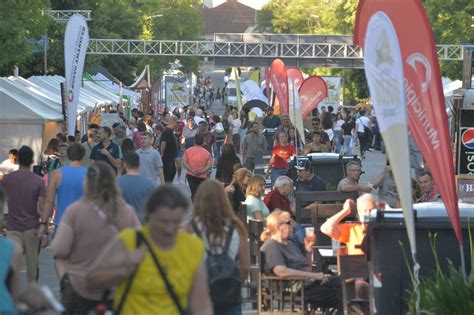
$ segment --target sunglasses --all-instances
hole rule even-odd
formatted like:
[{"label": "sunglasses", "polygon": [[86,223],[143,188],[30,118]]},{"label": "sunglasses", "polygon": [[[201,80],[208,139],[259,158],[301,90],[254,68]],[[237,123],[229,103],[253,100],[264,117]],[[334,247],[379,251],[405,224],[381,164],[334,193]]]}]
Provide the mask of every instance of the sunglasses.
[{"label": "sunglasses", "polygon": [[287,221],[282,222],[281,221],[280,226],[283,225],[291,225],[291,220],[289,220]]}]

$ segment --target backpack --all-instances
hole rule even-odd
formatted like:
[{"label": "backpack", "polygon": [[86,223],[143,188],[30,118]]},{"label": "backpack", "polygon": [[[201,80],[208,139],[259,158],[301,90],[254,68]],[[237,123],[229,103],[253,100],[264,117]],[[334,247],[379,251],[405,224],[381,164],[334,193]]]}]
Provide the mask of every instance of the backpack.
[{"label": "backpack", "polygon": [[[228,255],[228,251],[235,226],[231,226],[228,233],[225,245],[221,254],[214,254],[211,250],[206,248],[207,256],[206,262],[208,274],[208,281],[211,298],[215,307],[227,307],[239,304],[241,303],[241,293],[240,270],[235,260]],[[192,227],[196,234],[202,239],[202,235],[194,221],[192,221]]]},{"label": "backpack", "polygon": [[[42,175],[44,175],[48,174],[52,167],[52,170],[56,169],[59,162],[59,158],[57,157],[51,157],[51,156],[47,158],[46,161],[43,161],[41,167],[41,171]],[[53,167],[52,165],[51,163],[53,163]]]},{"label": "backpack", "polygon": [[226,136],[226,133],[223,125],[220,121],[219,124],[218,122],[214,128],[216,140],[224,140]]}]

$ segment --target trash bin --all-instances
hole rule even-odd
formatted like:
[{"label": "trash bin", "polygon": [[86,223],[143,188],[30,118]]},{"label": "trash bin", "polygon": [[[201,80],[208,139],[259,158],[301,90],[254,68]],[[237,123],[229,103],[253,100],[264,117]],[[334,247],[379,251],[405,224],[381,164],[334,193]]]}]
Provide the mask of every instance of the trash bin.
[{"label": "trash bin", "polygon": [[[399,241],[403,243],[407,256],[411,256],[407,234],[401,209],[393,211],[377,212],[373,211],[368,219],[367,239],[367,254],[369,262],[372,313],[386,315],[397,314],[406,314],[408,307],[406,301],[408,295],[407,290],[412,290],[412,285],[408,270],[413,268],[405,263]],[[420,277],[435,275],[435,261],[430,245],[429,233],[437,233],[436,248],[442,270],[447,271],[447,258],[451,260],[456,267],[461,265],[459,246],[443,203],[422,203],[414,205],[416,217],[415,221],[417,253],[417,259],[421,266]],[[459,204],[461,225],[464,239],[464,251],[467,273],[470,269],[470,256],[467,223],[468,217],[474,217],[474,206],[467,204]]]},{"label": "trash bin", "polygon": [[[360,161],[356,155],[340,155],[336,153],[311,153],[306,157],[312,161],[313,170],[317,176],[321,177],[326,184],[326,190],[331,191],[335,191],[340,180],[346,176],[345,165],[350,161],[357,160],[360,164]],[[289,166],[290,171],[289,175],[295,182],[297,178],[297,174],[294,168],[296,164],[296,157],[291,159]],[[301,156],[297,158],[302,158]]]}]

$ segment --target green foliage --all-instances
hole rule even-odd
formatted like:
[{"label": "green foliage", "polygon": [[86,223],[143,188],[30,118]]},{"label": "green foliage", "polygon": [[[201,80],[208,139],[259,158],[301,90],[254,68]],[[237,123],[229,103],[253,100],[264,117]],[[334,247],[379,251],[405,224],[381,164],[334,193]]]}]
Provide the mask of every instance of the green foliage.
[{"label": "green foliage", "polygon": [[30,1],[24,0],[2,0],[0,3],[0,41],[2,44],[0,51],[0,76],[12,75],[14,66],[18,65],[21,71],[26,70],[27,62],[36,58],[33,52],[33,48],[39,49],[41,56],[42,48],[36,43],[40,38],[45,35],[49,25],[53,22],[48,18],[42,16],[41,10],[48,7],[48,0],[42,0]]},{"label": "green foliage", "polygon": [[[338,34],[343,35],[352,34],[355,20],[355,13],[360,0],[272,0],[263,9],[257,19],[260,31],[283,33],[316,34]],[[474,2],[470,0],[424,0],[423,4],[432,23],[436,42],[440,44],[474,43],[474,33],[471,27],[471,18],[474,14]],[[312,70],[306,68],[304,72],[320,75],[342,75],[345,80],[345,103],[354,104],[367,99],[369,95],[367,83],[363,71],[355,69],[334,69],[321,71],[320,69]],[[454,80],[462,78],[462,62],[441,62],[442,75],[447,76]]]},{"label": "green foliage", "polygon": [[[471,0],[424,0],[423,2],[426,11],[431,22],[436,43],[439,44],[453,44],[474,43],[474,32],[471,26],[471,17],[474,16],[474,2]],[[444,61],[440,63],[442,75],[450,78],[453,80],[458,79],[462,79],[462,62]]]},{"label": "green foliage", "polygon": [[[446,274],[442,270],[436,248],[436,240],[437,234],[429,234],[430,244],[434,259],[436,268],[435,276],[427,277],[422,277],[419,287],[420,299],[420,314],[457,314],[461,315],[468,314],[474,314],[474,268],[474,255],[472,249],[472,237],[470,227],[468,223],[471,255],[471,272],[466,280],[464,272],[461,268],[456,268],[451,261],[447,259],[448,266]],[[413,289],[408,293],[410,294],[407,300],[409,309],[408,314],[416,314],[416,296]],[[410,266],[403,245],[400,243],[405,261],[408,267]],[[414,286],[414,276],[409,267],[411,279]]]},{"label": "green foliage", "polygon": [[[169,39],[188,40],[197,39],[200,35],[204,25],[198,8],[202,1],[190,0],[38,0],[33,1],[21,0],[1,0],[0,5],[0,40],[4,43],[0,52],[0,76],[12,75],[14,65],[18,65],[22,76],[28,76],[38,74],[43,74],[43,48],[38,46],[39,52],[34,55],[33,48],[39,38],[47,34],[49,38],[48,63],[48,73],[64,75],[64,60],[63,53],[65,24],[60,24],[49,18],[43,17],[41,13],[41,9],[68,10],[91,10],[92,21],[88,22],[90,38],[109,39]],[[99,56],[87,55],[85,71],[94,70],[98,65],[103,66],[119,79],[128,84],[134,81],[136,75],[140,73],[146,64],[150,64],[152,71],[152,79],[156,79],[163,71],[169,67],[169,62],[173,61],[175,57]],[[183,72],[198,71],[198,62],[196,58],[182,58]]]}]

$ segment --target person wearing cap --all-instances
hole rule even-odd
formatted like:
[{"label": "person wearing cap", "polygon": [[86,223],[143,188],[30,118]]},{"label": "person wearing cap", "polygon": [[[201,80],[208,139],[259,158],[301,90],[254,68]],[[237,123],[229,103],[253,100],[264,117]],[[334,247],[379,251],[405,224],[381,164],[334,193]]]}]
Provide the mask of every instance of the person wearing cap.
[{"label": "person wearing cap", "polygon": [[313,172],[311,159],[303,158],[298,158],[295,167],[297,171],[298,178],[296,182],[296,191],[326,191],[326,185],[322,179]]},{"label": "person wearing cap", "polygon": [[281,121],[279,117],[274,115],[273,113],[274,113],[273,107],[269,107],[266,112],[265,116],[262,122],[264,128],[277,128],[281,125]]},{"label": "person wearing cap", "polygon": [[274,145],[275,147],[278,143],[278,136],[281,132],[285,132],[289,137],[289,130],[291,126],[289,115],[282,115],[281,118],[281,125],[275,130],[274,139]]}]

